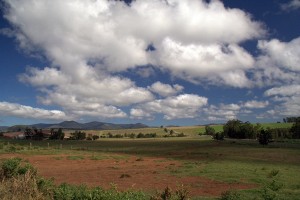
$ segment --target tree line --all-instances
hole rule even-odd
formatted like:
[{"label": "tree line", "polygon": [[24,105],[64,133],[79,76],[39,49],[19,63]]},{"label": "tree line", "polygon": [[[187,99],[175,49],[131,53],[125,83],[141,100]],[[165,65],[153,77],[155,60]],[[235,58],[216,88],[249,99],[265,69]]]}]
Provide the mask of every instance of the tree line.
[{"label": "tree line", "polygon": [[[223,140],[225,136],[226,138],[245,139],[257,139],[262,144],[268,144],[272,139],[276,139],[280,138],[285,139],[300,139],[300,120],[294,122],[291,128],[267,128],[265,129],[258,123],[254,125],[249,122],[243,122],[239,120],[230,120],[225,124],[223,126],[223,131],[220,132],[216,132],[213,127],[209,126],[205,126],[205,134],[213,136],[217,140]],[[300,119],[299,117],[292,119]]]},{"label": "tree line", "polygon": [[287,118],[283,118],[283,122],[286,123],[293,123],[300,122],[300,117],[285,117]]}]

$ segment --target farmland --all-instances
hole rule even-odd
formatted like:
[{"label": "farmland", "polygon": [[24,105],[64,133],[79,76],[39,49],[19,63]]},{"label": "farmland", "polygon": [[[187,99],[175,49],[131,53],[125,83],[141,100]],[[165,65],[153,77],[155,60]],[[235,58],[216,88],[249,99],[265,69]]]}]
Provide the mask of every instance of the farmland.
[{"label": "farmland", "polygon": [[[37,168],[40,175],[47,178],[53,177],[56,184],[60,184],[64,182],[77,185],[84,184],[90,187],[98,186],[107,189],[113,186],[122,191],[128,190],[141,191],[145,194],[145,200],[157,191],[163,191],[168,185],[174,191],[180,187],[186,188],[189,192],[192,199],[217,199],[225,192],[231,191],[241,199],[265,199],[269,196],[275,199],[297,199],[300,195],[300,140],[285,140],[271,143],[266,146],[261,145],[255,140],[242,140],[226,139],[222,141],[213,141],[210,136],[198,135],[202,127],[166,127],[177,132],[183,132],[187,137],[139,139],[124,138],[120,139],[112,138],[101,138],[96,141],[76,141],[68,140],[56,141],[0,140],[0,158],[21,157]],[[136,133],[148,133],[155,132],[159,135],[164,135],[164,129],[158,128],[148,128],[146,129],[137,129],[109,131],[113,134]],[[105,130],[96,134],[105,134]]]}]

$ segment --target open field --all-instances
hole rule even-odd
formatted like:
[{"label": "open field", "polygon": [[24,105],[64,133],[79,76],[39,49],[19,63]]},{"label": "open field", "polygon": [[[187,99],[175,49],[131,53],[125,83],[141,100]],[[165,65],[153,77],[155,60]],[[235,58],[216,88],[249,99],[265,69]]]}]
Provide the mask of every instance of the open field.
[{"label": "open field", "polygon": [[272,143],[267,146],[262,146],[253,140],[236,140],[214,141],[206,136],[198,136],[198,138],[165,138],[143,139],[101,139],[97,141],[28,141],[6,140],[0,141],[0,158],[19,157],[26,159],[36,167],[41,175],[45,177],[54,177],[56,183],[68,182],[75,184],[86,184],[90,186],[101,185],[104,189],[116,184],[120,190],[133,189],[153,194],[157,190],[163,190],[167,185],[174,189],[182,185],[189,190],[194,199],[216,199],[223,192],[230,190],[236,190],[242,199],[263,199],[263,197],[275,195],[279,199],[297,199],[300,195],[300,140],[294,140],[278,143]]}]

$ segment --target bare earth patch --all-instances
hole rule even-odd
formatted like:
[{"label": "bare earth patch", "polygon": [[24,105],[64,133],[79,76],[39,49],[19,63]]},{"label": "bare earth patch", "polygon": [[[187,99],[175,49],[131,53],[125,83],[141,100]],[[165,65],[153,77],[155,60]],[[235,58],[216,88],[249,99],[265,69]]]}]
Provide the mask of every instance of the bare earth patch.
[{"label": "bare earth patch", "polygon": [[55,156],[53,155],[35,155],[33,156],[10,154],[0,155],[0,158],[17,157],[21,157],[27,160],[38,169],[39,175],[40,175],[46,178],[54,178],[55,183],[59,184],[64,182],[72,184],[85,184],[89,186],[99,186],[105,188],[110,188],[112,184],[116,185],[118,189],[123,190],[132,189],[153,192],[157,190],[161,191],[168,186],[174,190],[182,185],[187,188],[192,196],[218,196],[223,192],[232,189],[246,189],[255,188],[256,184],[236,183],[226,183],[210,179],[205,177],[193,176],[180,177],[169,174],[165,172],[170,168],[175,169],[181,166],[180,161],[169,160],[158,158],[146,157],[142,159],[132,156],[125,159],[113,159],[93,160],[88,156],[84,157],[84,159],[68,159],[68,156],[64,155]]}]

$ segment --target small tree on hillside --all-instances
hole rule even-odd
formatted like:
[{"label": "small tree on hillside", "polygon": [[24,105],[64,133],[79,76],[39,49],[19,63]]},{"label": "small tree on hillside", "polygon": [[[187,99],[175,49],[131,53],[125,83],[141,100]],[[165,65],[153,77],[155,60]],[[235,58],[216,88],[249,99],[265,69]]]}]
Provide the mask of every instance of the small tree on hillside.
[{"label": "small tree on hillside", "polygon": [[215,129],[212,127],[207,125],[206,127],[205,125],[205,134],[208,135],[209,135],[213,136],[215,133]]},{"label": "small tree on hillside", "polygon": [[223,127],[224,135],[228,136],[230,138],[244,138],[240,135],[241,131],[240,130],[242,122],[239,120],[229,120]]}]

